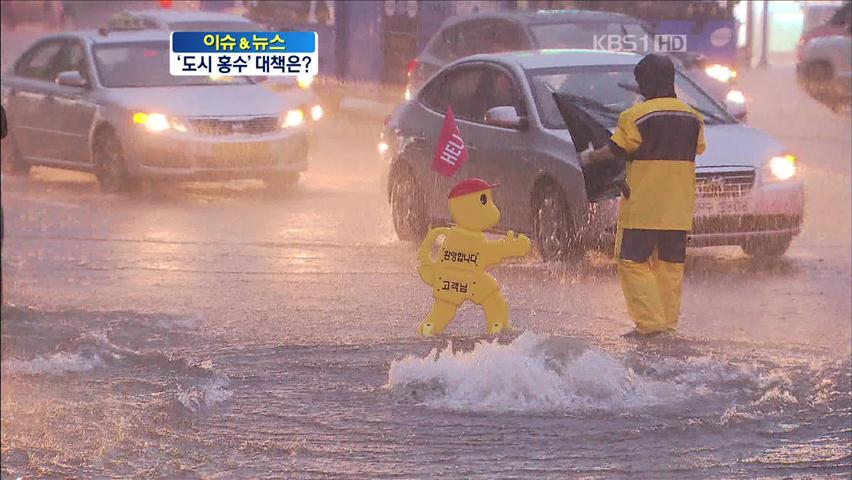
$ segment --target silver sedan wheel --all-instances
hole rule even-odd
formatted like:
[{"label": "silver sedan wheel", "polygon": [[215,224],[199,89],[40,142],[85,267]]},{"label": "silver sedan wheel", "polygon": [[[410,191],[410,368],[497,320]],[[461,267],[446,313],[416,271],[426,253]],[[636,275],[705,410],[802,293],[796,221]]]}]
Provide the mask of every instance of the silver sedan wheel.
[{"label": "silver sedan wheel", "polygon": [[399,239],[405,241],[421,240],[425,235],[427,227],[424,200],[418,189],[409,175],[403,174],[396,179],[391,192],[391,204],[394,227]]}]

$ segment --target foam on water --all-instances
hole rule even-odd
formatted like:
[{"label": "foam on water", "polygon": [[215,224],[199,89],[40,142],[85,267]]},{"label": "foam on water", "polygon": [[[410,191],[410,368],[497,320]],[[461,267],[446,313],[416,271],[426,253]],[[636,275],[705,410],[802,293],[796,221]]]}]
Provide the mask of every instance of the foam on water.
[{"label": "foam on water", "polygon": [[226,401],[232,396],[232,392],[224,387],[228,386],[229,380],[224,375],[217,375],[209,379],[204,380],[197,384],[193,385],[179,387],[175,397],[181,405],[192,412],[196,412],[206,407],[210,407]]},{"label": "foam on water", "polygon": [[2,361],[2,372],[3,376],[50,375],[57,375],[68,373],[85,372],[104,367],[110,362],[114,361],[117,357],[115,352],[118,348],[107,340],[106,334],[88,334],[80,337],[70,351],[61,351],[50,354],[40,355],[30,359],[23,359],[7,358]]},{"label": "foam on water", "polygon": [[485,341],[476,344],[471,351],[453,351],[452,345],[441,351],[434,349],[425,357],[409,356],[391,363],[387,386],[393,392],[413,396],[428,406],[463,411],[488,412],[588,411],[631,411],[662,404],[670,404],[698,398],[716,398],[727,395],[751,397],[760,387],[762,376],[748,368],[734,366],[708,357],[651,360],[620,358],[575,339],[537,335],[526,332],[507,345]]},{"label": "foam on water", "polygon": [[117,345],[110,340],[106,333],[85,333],[68,342],[56,346],[57,352],[39,355],[29,359],[7,358],[2,361],[2,376],[7,377],[23,377],[43,375],[59,375],[100,370],[106,375],[124,375],[128,368],[135,372],[132,376],[137,376],[140,369],[160,378],[158,382],[169,393],[168,397],[179,409],[195,412],[207,407],[221,403],[230,398],[231,392],[226,388],[230,379],[214,369],[212,361],[191,362],[180,356],[173,356],[158,350],[140,351]]},{"label": "foam on water", "polygon": [[53,375],[57,374],[89,371],[104,366],[105,362],[100,356],[81,353],[72,353],[61,352],[46,356],[39,356],[28,360],[10,359],[2,361],[2,375]]}]

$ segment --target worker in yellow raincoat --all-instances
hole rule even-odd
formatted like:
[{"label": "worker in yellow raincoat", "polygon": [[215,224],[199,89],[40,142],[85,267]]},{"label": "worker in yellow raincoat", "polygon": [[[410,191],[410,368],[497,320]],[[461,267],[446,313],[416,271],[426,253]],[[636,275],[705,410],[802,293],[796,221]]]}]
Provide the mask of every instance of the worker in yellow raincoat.
[{"label": "worker in yellow raincoat", "polygon": [[583,164],[624,156],[628,159],[626,182],[630,192],[629,198],[622,198],[619,210],[616,244],[616,254],[621,282],[629,313],[636,325],[637,334],[646,334],[676,330],[680,312],[682,284],[688,232],[692,227],[695,198],[695,156],[705,151],[703,116],[676,96],[674,85],[675,70],[670,58],[650,53],[637,64],[633,72],[644,100],[621,113],[615,130],[608,145],[596,150],[588,150],[580,153]]},{"label": "worker in yellow raincoat", "polygon": [[[525,236],[509,231],[504,239],[488,240],[483,232],[497,225],[500,219],[500,213],[493,200],[492,189],[496,186],[476,177],[459,182],[449,193],[448,205],[455,226],[431,228],[420,246],[418,254],[418,272],[422,280],[431,286],[435,300],[431,311],[418,328],[418,335],[429,336],[441,334],[454,317],[459,306],[468,300],[482,306],[485,312],[488,334],[494,334],[509,329],[509,306],[496,279],[486,271],[508,257],[522,257],[530,251],[531,241]],[[443,236],[437,261],[430,257],[435,242]]]}]

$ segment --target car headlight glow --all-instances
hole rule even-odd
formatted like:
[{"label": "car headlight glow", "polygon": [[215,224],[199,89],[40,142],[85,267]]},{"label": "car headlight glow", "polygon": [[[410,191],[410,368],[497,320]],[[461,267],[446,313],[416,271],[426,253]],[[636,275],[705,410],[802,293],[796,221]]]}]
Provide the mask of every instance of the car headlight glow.
[{"label": "car headlight glow", "polygon": [[383,154],[388,150],[389,146],[386,142],[382,141],[380,142],[379,142],[377,147],[380,154]]},{"label": "car headlight glow", "polygon": [[297,82],[299,87],[303,89],[309,89],[314,81],[314,75],[301,74],[296,76]]},{"label": "car headlight glow", "polygon": [[733,103],[744,104],[746,100],[744,94],[739,90],[731,90],[727,93],[726,98],[727,100]]},{"label": "car headlight glow", "polygon": [[793,155],[787,154],[782,156],[776,156],[770,159],[768,163],[769,170],[770,170],[774,177],[780,180],[786,180],[794,176],[797,171],[797,158]]},{"label": "car headlight glow", "polygon": [[323,109],[321,105],[317,104],[312,107],[310,111],[311,118],[313,121],[317,121],[321,119],[322,118],[324,113]]},{"label": "car headlight glow", "polygon": [[[150,131],[158,132],[166,130],[172,126],[170,121],[166,116],[160,113],[135,112],[132,118],[134,123],[137,123],[145,126]],[[185,131],[185,125],[184,127],[182,131]]]},{"label": "car headlight glow", "polygon": [[285,128],[290,127],[295,127],[301,125],[304,121],[304,112],[300,109],[293,109],[295,110],[290,110],[285,114],[283,119],[280,125]]},{"label": "car headlight glow", "polygon": [[409,88],[406,88],[404,92],[404,99],[405,101],[409,101],[411,98],[411,92]]},{"label": "car headlight glow", "polygon": [[726,83],[737,76],[737,72],[729,67],[722,65],[718,64],[714,64],[706,67],[705,70],[706,74],[715,79],[721,82]]}]

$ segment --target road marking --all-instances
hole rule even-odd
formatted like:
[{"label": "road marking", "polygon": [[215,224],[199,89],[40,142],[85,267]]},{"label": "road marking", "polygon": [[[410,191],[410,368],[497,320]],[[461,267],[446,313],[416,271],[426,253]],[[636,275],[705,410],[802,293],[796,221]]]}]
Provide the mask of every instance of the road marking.
[{"label": "road marking", "polygon": [[8,198],[17,199],[23,201],[39,204],[61,208],[76,209],[82,207],[78,204],[76,204],[58,201],[31,198],[11,193],[4,193],[4,197]]}]

